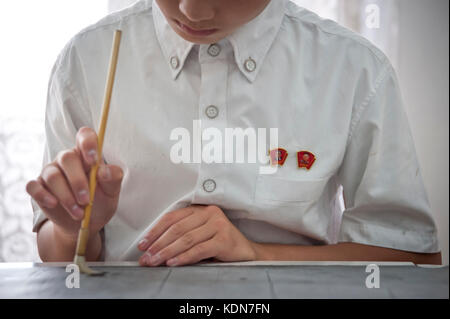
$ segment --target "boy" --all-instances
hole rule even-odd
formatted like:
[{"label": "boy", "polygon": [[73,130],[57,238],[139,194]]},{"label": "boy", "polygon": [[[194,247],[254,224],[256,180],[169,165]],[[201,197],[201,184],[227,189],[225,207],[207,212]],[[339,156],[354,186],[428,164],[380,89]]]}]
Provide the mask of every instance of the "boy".
[{"label": "boy", "polygon": [[[88,203],[87,171],[96,160],[96,127],[99,120],[103,88],[113,31],[119,27],[124,33],[113,100],[104,147],[104,163],[99,171],[87,260],[138,260],[142,266],[181,266],[212,258],[222,261],[275,260],[398,261],[432,264],[441,264],[435,225],[431,215],[394,71],[385,56],[366,40],[330,21],[323,20],[285,0],[155,0],[146,0],[106,18],[76,35],[59,56],[50,80],[46,121],[47,142],[44,169],[37,180],[28,182],[27,190],[34,200],[35,215],[34,231],[38,232],[39,254],[44,261],[70,261],[73,257],[84,206]],[[229,128],[278,128],[278,147],[272,162],[278,168],[273,175],[260,174],[256,163],[184,161],[175,164],[171,148],[174,128],[193,128],[198,119],[201,132],[211,128],[222,134]],[[335,236],[335,197],[339,185],[343,186],[346,207],[339,232]]]}]

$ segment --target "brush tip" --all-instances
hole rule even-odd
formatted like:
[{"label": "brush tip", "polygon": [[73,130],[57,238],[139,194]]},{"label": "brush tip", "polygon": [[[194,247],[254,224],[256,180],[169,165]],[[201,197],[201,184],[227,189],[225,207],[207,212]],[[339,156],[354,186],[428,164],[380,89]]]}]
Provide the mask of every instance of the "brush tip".
[{"label": "brush tip", "polygon": [[75,255],[74,262],[79,268],[80,272],[86,274],[90,276],[102,276],[106,273],[102,272],[96,271],[90,268],[87,264],[84,256]]}]

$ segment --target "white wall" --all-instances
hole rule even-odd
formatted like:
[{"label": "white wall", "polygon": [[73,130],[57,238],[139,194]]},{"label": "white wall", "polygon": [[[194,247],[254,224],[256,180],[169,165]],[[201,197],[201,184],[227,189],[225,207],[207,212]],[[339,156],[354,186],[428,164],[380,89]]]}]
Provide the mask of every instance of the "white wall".
[{"label": "white wall", "polygon": [[449,264],[449,134],[449,0],[398,0],[400,5],[399,12],[399,64],[398,71],[404,99],[413,133],[425,183],[428,191],[434,216],[438,225],[440,242],[443,253],[443,263]]}]

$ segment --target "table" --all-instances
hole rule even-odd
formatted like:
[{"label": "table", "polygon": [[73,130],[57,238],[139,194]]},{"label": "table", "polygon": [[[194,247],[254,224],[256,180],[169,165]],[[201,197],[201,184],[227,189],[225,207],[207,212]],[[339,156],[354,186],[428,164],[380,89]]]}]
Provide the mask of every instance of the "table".
[{"label": "table", "polygon": [[367,263],[342,263],[274,262],[219,264],[206,264],[175,268],[160,267],[156,268],[143,268],[132,262],[88,263],[94,268],[108,272],[104,277],[80,276],[80,288],[66,288],[66,279],[72,272],[66,272],[66,263],[30,263],[0,264],[0,298],[114,298],[221,299],[300,299],[323,298],[340,299],[415,298],[449,298],[449,268],[416,266],[411,264],[378,263],[380,274],[380,289],[370,289],[366,288],[366,277],[372,274],[366,272]]}]

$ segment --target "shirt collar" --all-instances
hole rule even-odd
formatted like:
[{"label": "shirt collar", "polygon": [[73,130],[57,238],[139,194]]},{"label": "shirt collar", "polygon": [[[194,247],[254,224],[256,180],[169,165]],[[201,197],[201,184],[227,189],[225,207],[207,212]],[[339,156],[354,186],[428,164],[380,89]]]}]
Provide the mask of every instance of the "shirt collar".
[{"label": "shirt collar", "polygon": [[[255,80],[265,58],[279,31],[284,15],[284,10],[287,0],[271,0],[265,9],[258,16],[229,36],[228,39],[232,46],[234,51],[235,61],[243,74],[251,83]],[[171,28],[161,10],[155,0],[153,0],[153,9],[156,34],[164,55],[171,71],[173,79],[176,79],[183,68],[186,59],[192,49],[194,44],[183,39]]]},{"label": "shirt collar", "polygon": [[172,77],[175,79],[183,68],[185,61],[191,50],[194,44],[185,40],[176,33],[168,23],[164,15],[155,0],[153,0],[152,8],[156,33],[160,46],[172,73]]},{"label": "shirt collar", "polygon": [[[233,34],[228,37],[228,38],[234,49],[235,60],[240,70],[247,78],[250,82],[254,81],[261,68],[265,58],[273,43],[279,31],[284,15],[284,11],[287,0],[271,0],[262,13],[245,25],[241,27]],[[254,63],[255,70],[248,69],[248,62]]]}]

